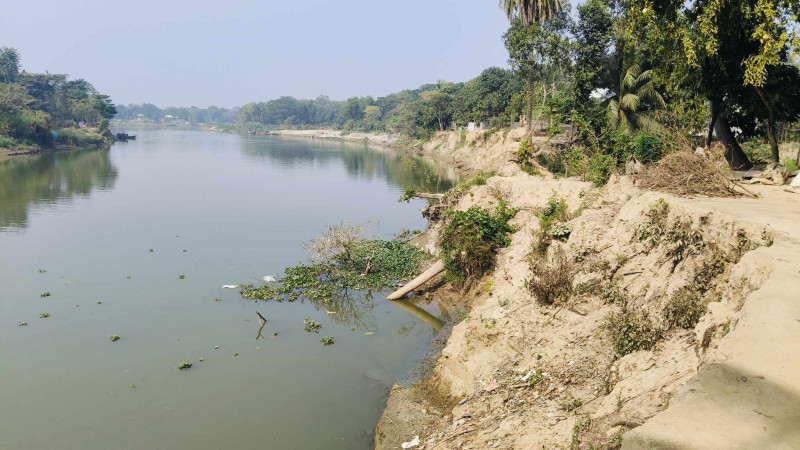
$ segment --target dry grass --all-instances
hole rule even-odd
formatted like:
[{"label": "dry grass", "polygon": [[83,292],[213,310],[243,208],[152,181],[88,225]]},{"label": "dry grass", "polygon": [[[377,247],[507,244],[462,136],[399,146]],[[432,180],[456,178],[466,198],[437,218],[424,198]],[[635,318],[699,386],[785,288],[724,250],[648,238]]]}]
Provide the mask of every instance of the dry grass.
[{"label": "dry grass", "polygon": [[733,185],[726,177],[727,165],[717,149],[712,149],[709,157],[700,156],[690,151],[676,151],[666,156],[653,166],[648,167],[641,176],[640,186],[645,189],[665,192],[681,196],[687,196],[700,195],[712,197],[732,197],[740,195],[733,190]]},{"label": "dry grass", "polygon": [[548,263],[547,256],[538,256],[534,251],[530,257],[530,266],[531,276],[526,283],[528,290],[541,305],[565,305],[573,291],[572,280],[575,271],[572,262],[561,248],[557,248],[552,258],[552,262]]}]

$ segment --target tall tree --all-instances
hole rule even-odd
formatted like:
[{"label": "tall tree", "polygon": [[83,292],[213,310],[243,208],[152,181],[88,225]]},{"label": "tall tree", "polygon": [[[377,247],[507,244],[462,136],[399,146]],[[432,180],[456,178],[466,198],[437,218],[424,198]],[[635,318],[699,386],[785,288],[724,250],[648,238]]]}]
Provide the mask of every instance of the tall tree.
[{"label": "tall tree", "polygon": [[[565,9],[561,0],[500,0],[500,6],[512,24],[512,30],[515,19],[521,24],[513,35],[509,29],[504,38],[507,48],[514,48],[518,58],[531,58],[535,56],[530,45],[525,49],[523,44],[526,37],[520,28],[529,28],[536,24],[543,25],[549,22]],[[532,62],[516,59],[512,54],[511,61],[518,61],[517,67],[524,76],[528,96],[526,110],[526,128],[530,132],[532,125],[533,96],[535,71]]]},{"label": "tall tree", "polygon": [[[787,49],[791,41],[796,38],[792,31],[792,23],[797,23],[800,12],[800,1],[791,0],[625,0],[625,17],[628,33],[638,37],[638,42],[660,58],[667,54],[683,56],[683,68],[667,65],[660,68],[665,72],[685,71],[695,75],[698,81],[692,85],[710,101],[712,114],[709,130],[713,129],[726,148],[726,157],[733,168],[747,169],[752,165],[742,151],[729,127],[728,118],[737,108],[729,102],[743,85],[765,94],[770,72],[787,59]],[[774,103],[768,95],[758,95],[764,107],[775,118]],[[773,150],[773,160],[777,161],[777,141],[774,137],[774,129],[767,129]]]},{"label": "tall tree", "polygon": [[19,53],[15,48],[5,47],[0,47],[0,83],[10,83],[15,82],[20,69],[20,57]]},{"label": "tall tree", "polygon": [[639,65],[633,64],[625,72],[620,82],[620,87],[614,96],[609,99],[608,110],[608,116],[610,125],[628,134],[637,129],[653,129],[658,127],[658,123],[653,117],[654,109],[663,109],[665,105],[664,99],[656,89],[652,78],[653,74],[651,70],[642,71]]},{"label": "tall tree", "polygon": [[607,0],[589,0],[585,3],[578,6],[578,20],[573,30],[575,38],[575,73],[574,78],[575,90],[574,94],[576,105],[579,109],[589,102],[592,91],[596,88],[600,88],[604,79],[608,78],[606,61],[607,57],[607,52],[611,43],[613,21]]}]

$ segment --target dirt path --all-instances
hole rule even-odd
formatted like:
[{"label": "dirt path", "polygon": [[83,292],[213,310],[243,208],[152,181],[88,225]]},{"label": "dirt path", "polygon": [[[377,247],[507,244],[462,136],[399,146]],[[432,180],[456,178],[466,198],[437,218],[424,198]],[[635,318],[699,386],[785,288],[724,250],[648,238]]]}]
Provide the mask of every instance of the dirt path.
[{"label": "dirt path", "polygon": [[675,396],[668,409],[625,436],[623,449],[656,448],[682,448],[713,449],[721,448],[784,449],[800,448],[800,332],[800,201],[797,194],[786,193],[778,187],[757,187],[761,199],[695,199],[686,202],[744,221],[767,225],[779,233],[774,246],[754,250],[752,264],[764,266],[771,272],[759,289],[747,297],[737,326],[719,345],[711,359],[700,370]]}]

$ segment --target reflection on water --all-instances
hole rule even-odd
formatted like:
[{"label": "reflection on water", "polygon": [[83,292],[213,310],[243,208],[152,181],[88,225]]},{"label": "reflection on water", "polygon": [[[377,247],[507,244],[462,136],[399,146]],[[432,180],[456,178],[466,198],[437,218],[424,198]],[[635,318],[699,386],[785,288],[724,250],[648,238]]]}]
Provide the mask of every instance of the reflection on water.
[{"label": "reflection on water", "polygon": [[[372,447],[371,433],[382,411],[386,390],[409,375],[433,339],[446,312],[421,298],[391,304],[381,292],[346,292],[327,303],[244,301],[236,290],[220,290],[220,286],[279,273],[304,259],[301,245],[344,218],[355,224],[377,219],[380,236],[392,236],[402,228],[425,228],[418,211],[425,201],[397,202],[404,186],[421,185],[430,190],[445,189],[452,183],[417,161],[353,145],[179,130],[131,130],[138,138],[107,151],[72,152],[4,162],[0,167],[0,255],[0,344],[0,448],[158,448],[203,450],[224,448],[359,449]],[[304,331],[306,317],[324,327],[324,336]],[[194,363],[190,371],[179,371],[176,366],[186,361]],[[323,346],[322,336],[335,338],[335,345]],[[262,329],[255,313],[261,312],[267,321]]]},{"label": "reflection on water", "polygon": [[[243,139],[241,146],[243,154],[253,160],[267,160],[278,163],[285,167],[308,168],[342,162],[351,179],[382,179],[401,187],[416,186],[431,192],[442,192],[452,187],[454,177],[450,169],[429,165],[420,159],[390,150],[379,150],[352,143],[335,143],[304,139],[287,139],[272,137],[268,139]],[[280,142],[280,146],[275,146],[275,141]]]},{"label": "reflection on water", "polygon": [[108,190],[113,188],[118,175],[117,170],[109,160],[109,150],[87,150],[58,153],[51,153],[29,158],[8,160],[0,165],[0,231],[9,228],[26,227],[29,207],[39,204],[51,204],[78,196],[86,196],[94,190]]}]

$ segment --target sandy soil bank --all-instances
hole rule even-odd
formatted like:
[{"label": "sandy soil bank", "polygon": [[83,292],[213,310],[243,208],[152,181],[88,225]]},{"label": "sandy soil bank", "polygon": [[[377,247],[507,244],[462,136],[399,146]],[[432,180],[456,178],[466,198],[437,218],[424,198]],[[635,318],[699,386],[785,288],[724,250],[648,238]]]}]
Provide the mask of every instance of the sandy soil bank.
[{"label": "sandy soil bank", "polygon": [[[521,173],[512,160],[521,135],[517,131],[493,133],[441,133],[421,149],[422,154],[457,166],[462,172],[493,171],[498,174],[462,197],[456,207],[463,210],[475,204],[490,207],[502,199],[521,209],[513,222],[518,228],[509,247],[498,253],[496,270],[460,296],[460,301],[469,306],[469,315],[454,328],[430,377],[409,388],[394,386],[376,433],[376,448],[393,449],[419,435],[420,448],[710,448],[800,448],[800,281],[800,196],[771,186],[756,186],[760,199],[681,198],[640,190],[626,177],[615,177],[602,190],[575,179],[540,178]],[[567,241],[551,243],[550,256],[560,247],[571,260],[573,295],[564,306],[539,305],[525,285],[531,274],[528,256],[539,232],[538,211],[554,196],[565,199],[573,216],[567,224],[572,231]],[[629,309],[647,313],[664,335],[653,348],[617,357],[608,337],[608,316],[621,310],[620,298],[628,298]],[[708,302],[707,311],[693,328],[669,327],[664,318],[665,305],[690,288]],[[669,212],[656,222],[653,210],[665,201]],[[426,237],[433,242],[442,225],[434,223]]]}]

